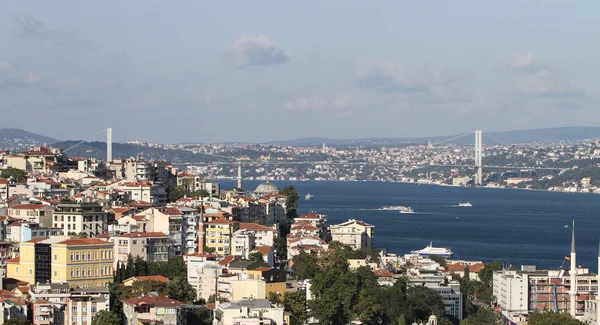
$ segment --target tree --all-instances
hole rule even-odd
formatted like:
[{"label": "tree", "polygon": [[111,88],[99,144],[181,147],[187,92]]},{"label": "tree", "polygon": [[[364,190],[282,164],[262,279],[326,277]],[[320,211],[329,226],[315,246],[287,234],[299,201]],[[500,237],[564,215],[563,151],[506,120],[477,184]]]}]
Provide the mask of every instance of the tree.
[{"label": "tree", "polygon": [[501,320],[500,315],[493,310],[489,308],[479,308],[476,313],[471,315],[460,322],[460,325],[488,325],[501,324]]},{"label": "tree", "polygon": [[25,318],[12,318],[4,322],[5,325],[31,325],[32,323],[28,320]]},{"label": "tree", "polygon": [[210,197],[211,195],[212,194],[205,189],[199,189],[201,190],[197,191],[198,195],[196,196],[203,197]]},{"label": "tree", "polygon": [[148,265],[146,261],[140,256],[136,256],[133,263],[134,270],[133,271],[133,275],[136,276],[147,276],[148,274]]},{"label": "tree", "polygon": [[478,291],[478,300],[480,300],[487,304],[489,304],[495,300],[493,296],[493,272],[502,270],[502,264],[495,261],[484,265],[486,266],[479,272],[479,278],[481,282]]},{"label": "tree", "polygon": [[0,171],[0,178],[5,178],[9,179],[13,182],[18,183],[26,182],[27,180],[27,173],[24,171],[16,168],[10,167],[7,168]]},{"label": "tree", "polygon": [[210,325],[212,324],[211,313],[207,308],[203,307],[199,308],[196,308],[189,310],[186,311],[186,320],[185,324],[204,325]]},{"label": "tree", "polygon": [[438,263],[439,264],[444,267],[446,264],[446,259],[444,257],[436,255],[430,255],[429,258],[430,259],[433,261]]},{"label": "tree", "polygon": [[296,188],[292,185],[288,186],[285,186],[281,191],[280,189],[280,194],[282,194],[286,196],[286,201],[287,215],[289,218],[293,218],[297,216],[297,211],[299,199],[299,196]]},{"label": "tree", "polygon": [[285,311],[289,312],[291,320],[291,325],[297,325],[304,324],[308,318],[306,306],[306,296],[305,292],[301,291],[289,291],[284,294],[283,303]]},{"label": "tree", "polygon": [[113,325],[122,323],[120,318],[115,312],[107,310],[100,310],[92,319],[91,325]]},{"label": "tree", "polygon": [[397,321],[397,325],[406,325],[406,321],[404,315],[400,315]]},{"label": "tree", "polygon": [[256,251],[254,252],[253,252],[248,256],[249,260],[258,262],[263,261],[264,261],[262,252]]},{"label": "tree", "polygon": [[177,277],[168,282],[166,288],[166,293],[170,298],[181,301],[185,303],[191,303],[197,299],[197,295],[196,291],[192,286],[187,280],[186,278],[181,277]]},{"label": "tree", "polygon": [[125,280],[135,276],[134,271],[134,260],[131,254],[128,254],[127,262],[125,270],[124,277]]},{"label": "tree", "polygon": [[276,292],[270,292],[268,298],[272,305],[273,304],[278,305],[282,303],[282,297],[280,293]]},{"label": "tree", "polygon": [[308,253],[302,250],[298,255],[294,256],[292,268],[297,279],[301,280],[314,278],[313,277],[317,274],[319,270],[317,263],[318,261],[316,254],[312,253]]},{"label": "tree", "polygon": [[213,247],[205,247],[204,251],[208,254],[214,254],[216,251],[217,250]]},{"label": "tree", "polygon": [[407,299],[409,302],[409,308],[406,314],[409,320],[422,320],[426,319],[431,315],[444,315],[444,305],[441,296],[431,289],[423,286],[413,286],[407,289]]},{"label": "tree", "polygon": [[528,322],[529,325],[583,325],[586,324],[582,322],[573,318],[570,314],[566,313],[542,312],[536,311],[530,315]]},{"label": "tree", "polygon": [[88,234],[84,232],[79,232],[81,233],[77,234],[78,237],[83,238],[87,238],[88,236]]}]

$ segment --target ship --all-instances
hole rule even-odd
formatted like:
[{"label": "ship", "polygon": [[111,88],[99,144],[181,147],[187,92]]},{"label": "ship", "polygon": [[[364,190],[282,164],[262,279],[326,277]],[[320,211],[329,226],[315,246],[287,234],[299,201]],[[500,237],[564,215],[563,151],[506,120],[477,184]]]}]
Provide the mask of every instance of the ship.
[{"label": "ship", "polygon": [[305,196],[305,200],[312,200],[314,196],[309,193]]},{"label": "ship", "polygon": [[470,207],[474,206],[472,204],[468,202],[463,202],[465,203],[459,203],[458,206],[461,207]]},{"label": "ship", "polygon": [[423,249],[414,251],[411,251],[412,254],[417,254],[421,256],[426,257],[433,255],[444,257],[450,257],[454,254],[453,253],[450,248],[441,248],[433,247],[431,241],[428,246]]},{"label": "ship", "polygon": [[401,208],[400,206],[399,212],[403,214],[410,214],[414,213],[413,209],[409,207],[406,207],[402,206]]}]

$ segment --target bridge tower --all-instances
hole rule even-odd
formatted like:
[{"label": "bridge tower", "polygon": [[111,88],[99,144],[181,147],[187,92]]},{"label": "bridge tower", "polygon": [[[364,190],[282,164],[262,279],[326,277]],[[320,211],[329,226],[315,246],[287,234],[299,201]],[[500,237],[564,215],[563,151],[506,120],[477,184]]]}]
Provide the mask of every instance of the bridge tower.
[{"label": "bridge tower", "polygon": [[475,133],[475,166],[477,170],[476,169],[475,181],[475,185],[480,186],[481,186],[483,182],[482,179],[482,155],[483,151],[482,144],[482,131],[480,130],[476,130]]},{"label": "bridge tower", "polygon": [[106,161],[107,163],[111,163],[112,161],[112,128],[110,127],[106,129],[106,143],[107,147],[106,151],[107,151]]},{"label": "bridge tower", "polygon": [[241,160],[238,159],[238,163],[237,178],[237,188],[240,190],[242,190],[242,175],[241,164]]}]

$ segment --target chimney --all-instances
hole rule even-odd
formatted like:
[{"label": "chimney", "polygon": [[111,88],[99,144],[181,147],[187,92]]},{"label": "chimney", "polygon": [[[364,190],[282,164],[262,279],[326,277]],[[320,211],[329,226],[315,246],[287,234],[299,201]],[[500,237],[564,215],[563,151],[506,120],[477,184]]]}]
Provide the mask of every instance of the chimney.
[{"label": "chimney", "polygon": [[573,318],[575,318],[576,314],[577,300],[576,302],[577,292],[577,279],[576,275],[577,275],[576,259],[575,236],[575,222],[573,219],[572,232],[572,238],[570,258],[570,288],[569,292],[570,300],[570,313]]}]

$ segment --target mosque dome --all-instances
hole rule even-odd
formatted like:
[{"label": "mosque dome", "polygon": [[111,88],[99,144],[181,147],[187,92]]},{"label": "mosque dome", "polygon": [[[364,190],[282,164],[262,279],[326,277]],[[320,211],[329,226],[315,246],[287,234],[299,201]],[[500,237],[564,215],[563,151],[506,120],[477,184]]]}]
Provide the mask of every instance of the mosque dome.
[{"label": "mosque dome", "polygon": [[279,188],[274,184],[267,181],[267,182],[261,184],[256,187],[255,193],[260,194],[270,194],[279,193]]}]

